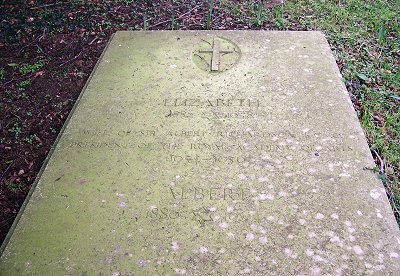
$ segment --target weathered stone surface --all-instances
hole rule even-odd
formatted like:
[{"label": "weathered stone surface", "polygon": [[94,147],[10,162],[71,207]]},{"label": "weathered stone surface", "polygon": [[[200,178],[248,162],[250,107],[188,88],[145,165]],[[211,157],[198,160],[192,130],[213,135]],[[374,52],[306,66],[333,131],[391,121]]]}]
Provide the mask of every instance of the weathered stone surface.
[{"label": "weathered stone surface", "polygon": [[320,32],[190,31],[184,32],[119,32],[113,38],[80,99],[0,259],[0,275],[226,275],[309,274],[352,275],[367,273],[399,275],[400,271],[400,234],[381,183],[370,169],[374,165],[362,131],[326,40]]}]

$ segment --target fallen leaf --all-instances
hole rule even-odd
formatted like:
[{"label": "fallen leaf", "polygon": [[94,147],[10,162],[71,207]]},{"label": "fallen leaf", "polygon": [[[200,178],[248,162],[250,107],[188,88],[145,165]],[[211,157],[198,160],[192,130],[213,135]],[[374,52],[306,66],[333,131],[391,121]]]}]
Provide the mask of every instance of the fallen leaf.
[{"label": "fallen leaf", "polygon": [[40,71],[36,73],[35,72],[34,78],[41,76],[43,76],[45,72],[43,69],[42,71]]},{"label": "fallen leaf", "polygon": [[357,77],[360,79],[365,81],[366,83],[368,80],[368,78],[365,74],[361,73],[357,73]]}]

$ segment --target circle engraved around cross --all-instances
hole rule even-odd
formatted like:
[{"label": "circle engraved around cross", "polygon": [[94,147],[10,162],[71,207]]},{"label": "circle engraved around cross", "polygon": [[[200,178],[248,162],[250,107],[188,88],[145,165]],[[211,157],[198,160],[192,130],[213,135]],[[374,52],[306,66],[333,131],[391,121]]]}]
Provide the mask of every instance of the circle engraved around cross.
[{"label": "circle engraved around cross", "polygon": [[238,62],[241,55],[240,49],[236,44],[229,40],[222,37],[216,36],[211,39],[202,39],[192,53],[192,59],[195,64],[201,69],[205,71],[213,73],[222,72],[227,70],[231,68]]}]

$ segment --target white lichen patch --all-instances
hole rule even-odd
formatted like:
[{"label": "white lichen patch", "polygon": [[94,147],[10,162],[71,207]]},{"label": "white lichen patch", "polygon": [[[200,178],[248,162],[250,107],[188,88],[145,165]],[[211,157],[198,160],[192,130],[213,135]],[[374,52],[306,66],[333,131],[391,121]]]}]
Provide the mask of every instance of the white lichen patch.
[{"label": "white lichen patch", "polygon": [[355,232],[355,228],[351,227],[347,227],[349,228],[347,229],[349,233],[354,233]]},{"label": "white lichen patch", "polygon": [[306,252],[305,252],[307,256],[311,257],[312,256],[314,255],[314,251],[311,249],[306,249]]},{"label": "white lichen patch", "polygon": [[308,235],[309,238],[312,239],[317,237],[316,233],[314,232],[310,232]]},{"label": "white lichen patch", "polygon": [[274,195],[270,194],[267,194],[263,193],[258,195],[261,201],[262,200],[268,200],[266,199],[271,200],[275,199],[274,198]]},{"label": "white lichen patch", "polygon": [[268,242],[268,238],[264,236],[263,237],[259,237],[259,242],[262,244],[266,244]]},{"label": "white lichen patch", "polygon": [[360,246],[359,245],[355,245],[354,247],[353,245],[353,251],[358,255],[363,255],[364,253],[364,252]]},{"label": "white lichen patch", "polygon": [[250,241],[254,240],[255,237],[254,234],[250,233],[247,233],[246,236],[246,240]]},{"label": "white lichen patch", "polygon": [[171,249],[172,247],[172,250],[176,250],[174,251],[179,250],[180,247],[179,246],[178,242],[174,241],[172,243]]},{"label": "white lichen patch", "polygon": [[181,275],[187,274],[186,273],[186,269],[180,268],[176,268],[175,270],[176,274]]},{"label": "white lichen patch", "polygon": [[148,262],[150,261],[141,259],[137,261],[138,268],[139,267],[143,267],[147,265],[147,263],[150,263]]},{"label": "white lichen patch", "polygon": [[321,273],[321,269],[318,267],[315,266],[311,268],[311,275],[320,275]]},{"label": "white lichen patch", "polygon": [[204,254],[208,253],[209,250],[207,250],[209,249],[203,246],[202,245],[199,249],[199,252],[202,254]]},{"label": "white lichen patch", "polygon": [[172,64],[171,63],[170,68],[174,69],[178,66],[176,64]]},{"label": "white lichen patch", "polygon": [[320,213],[317,213],[315,217],[315,219],[320,220],[324,219],[324,215]]},{"label": "white lichen patch", "polygon": [[284,191],[281,191],[278,193],[279,197],[284,197],[288,196],[288,193]]},{"label": "white lichen patch", "polygon": [[332,215],[331,213],[331,218],[336,220],[340,218],[339,217],[338,214],[334,213]]},{"label": "white lichen patch", "polygon": [[259,177],[258,179],[259,180],[257,181],[261,183],[268,182],[268,178],[266,177]]},{"label": "white lichen patch", "polygon": [[356,239],[354,236],[350,235],[349,236],[348,238],[350,242],[354,242]]},{"label": "white lichen patch", "polygon": [[252,268],[247,268],[243,269],[241,272],[240,270],[240,274],[250,274],[252,270],[250,269]]},{"label": "white lichen patch", "polygon": [[393,258],[398,259],[399,258],[399,254],[395,252],[390,252],[389,256],[391,257],[389,258]]},{"label": "white lichen patch", "polygon": [[294,253],[291,249],[287,248],[285,248],[284,251],[285,255],[290,258],[295,259],[297,258],[297,254]]},{"label": "white lichen patch", "polygon": [[230,232],[227,233],[228,238],[233,239],[235,237],[234,233]]},{"label": "white lichen patch", "polygon": [[312,257],[315,262],[328,262],[326,260],[319,255],[316,255]]},{"label": "white lichen patch", "polygon": [[339,246],[339,247],[343,247],[344,245],[343,239],[342,241],[338,236],[335,235],[330,238],[330,242],[335,244]]},{"label": "white lichen patch", "polygon": [[340,177],[344,177],[349,178],[352,176],[347,172],[343,172],[339,174]]},{"label": "white lichen patch", "polygon": [[376,189],[372,189],[370,192],[370,196],[374,199],[376,200],[377,199],[381,196],[381,193]]},{"label": "white lichen patch", "polygon": [[227,224],[229,223],[223,222],[219,224],[219,227],[223,229],[229,228],[228,227],[229,225]]},{"label": "white lichen patch", "polygon": [[238,178],[241,180],[247,180],[247,176],[244,174],[242,173],[238,175]]},{"label": "white lichen patch", "polygon": [[304,219],[300,219],[298,220],[300,225],[305,225],[306,224],[306,220]]}]

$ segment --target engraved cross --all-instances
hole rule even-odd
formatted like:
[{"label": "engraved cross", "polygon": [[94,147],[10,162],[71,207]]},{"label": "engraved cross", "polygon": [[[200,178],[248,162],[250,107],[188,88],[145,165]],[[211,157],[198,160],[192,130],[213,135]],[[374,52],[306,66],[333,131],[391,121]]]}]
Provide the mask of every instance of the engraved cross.
[{"label": "engraved cross", "polygon": [[228,50],[221,50],[220,47],[220,43],[214,39],[213,38],[213,42],[212,49],[201,50],[198,52],[203,53],[212,53],[211,60],[211,71],[219,71],[220,59],[220,54],[232,53],[234,51]]}]

